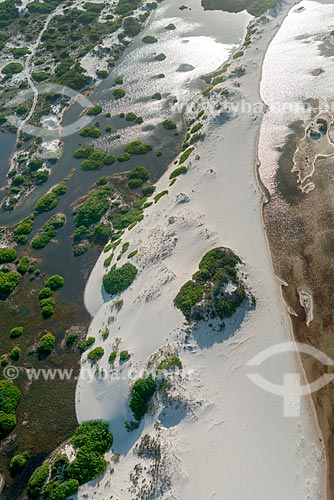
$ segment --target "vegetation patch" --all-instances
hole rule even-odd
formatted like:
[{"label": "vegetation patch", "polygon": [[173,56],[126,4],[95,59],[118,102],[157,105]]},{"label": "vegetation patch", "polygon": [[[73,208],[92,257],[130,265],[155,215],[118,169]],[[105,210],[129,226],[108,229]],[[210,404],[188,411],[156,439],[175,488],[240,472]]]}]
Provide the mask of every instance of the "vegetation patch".
[{"label": "vegetation patch", "polygon": [[186,174],[188,170],[187,167],[181,166],[177,168],[170,174],[169,179],[173,179],[181,175]]},{"label": "vegetation patch", "polygon": [[158,41],[158,39],[153,36],[149,35],[142,37],[142,41],[147,44],[151,44],[159,42]]},{"label": "vegetation patch", "polygon": [[115,99],[119,99],[123,98],[126,94],[126,91],[124,89],[120,88],[115,88],[112,92],[112,94]]},{"label": "vegetation patch", "polygon": [[162,197],[167,195],[168,194],[168,190],[164,190],[157,194],[154,198],[154,203],[157,203]]},{"label": "vegetation patch", "polygon": [[241,259],[228,248],[220,247],[206,253],[199,264],[199,269],[192,277],[192,279],[183,285],[174,300],[174,306],[181,310],[187,320],[191,321],[212,318],[220,318],[221,320],[231,317],[236,311],[246,297],[246,292],[244,286],[237,276],[237,265],[241,263]]},{"label": "vegetation patch", "polygon": [[163,121],[163,127],[167,130],[175,130],[177,127],[175,122],[171,120],[167,119]]},{"label": "vegetation patch", "polygon": [[152,146],[151,145],[142,143],[140,140],[136,140],[129,143],[124,147],[124,151],[129,154],[132,155],[138,155],[145,154],[152,150]]},{"label": "vegetation patch", "polygon": [[157,61],[164,61],[166,59],[166,55],[163,53],[159,53],[161,54],[156,55],[154,59]]},{"label": "vegetation patch", "polygon": [[87,127],[80,131],[79,135],[83,137],[98,138],[101,136],[101,131],[98,127],[94,126],[89,126],[91,127]]},{"label": "vegetation patch", "polygon": [[178,357],[174,356],[173,357],[169,357],[164,359],[158,364],[157,369],[160,370],[168,370],[166,371],[177,369],[182,369],[182,364],[181,360]]},{"label": "vegetation patch", "polygon": [[103,347],[97,347],[90,351],[87,357],[90,362],[95,363],[98,361],[102,358],[104,354],[104,350]]},{"label": "vegetation patch", "polygon": [[179,164],[181,164],[185,162],[189,157],[192,152],[193,152],[195,148],[194,147],[190,147],[182,153],[179,160]]},{"label": "vegetation patch", "polygon": [[107,293],[111,295],[115,295],[120,293],[126,290],[133,282],[137,275],[138,270],[135,266],[129,263],[125,263],[122,267],[118,268],[114,265],[111,269],[103,278],[103,284],[105,289]]},{"label": "vegetation patch", "polygon": [[0,383],[0,439],[5,438],[15,427],[17,422],[15,412],[20,400],[21,392],[18,387],[15,386],[14,383],[8,380],[1,380]]},{"label": "vegetation patch", "polygon": [[98,103],[91,106],[86,110],[86,114],[91,116],[95,116],[99,115],[102,111],[102,106]]},{"label": "vegetation patch", "polygon": [[129,407],[130,407],[135,418],[138,422],[142,420],[148,409],[151,400],[155,392],[156,388],[156,382],[153,378],[152,375],[148,375],[141,378],[136,381],[131,389]]},{"label": "vegetation patch", "polygon": [[37,348],[37,352],[41,354],[47,355],[51,353],[55,345],[55,339],[54,335],[50,333],[45,333],[40,339]]}]

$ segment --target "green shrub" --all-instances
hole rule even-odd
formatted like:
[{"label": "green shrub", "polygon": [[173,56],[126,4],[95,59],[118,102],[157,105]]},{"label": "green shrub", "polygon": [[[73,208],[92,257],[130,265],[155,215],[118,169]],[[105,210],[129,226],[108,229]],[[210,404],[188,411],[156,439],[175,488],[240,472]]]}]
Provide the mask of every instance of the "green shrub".
[{"label": "green shrub", "polygon": [[109,209],[110,203],[109,199],[110,195],[113,191],[110,185],[103,186],[105,187],[97,189],[88,196],[85,201],[76,208],[74,212],[74,222],[77,227],[84,226],[88,228],[91,225],[98,222],[101,218],[107,211]]},{"label": "green shrub", "polygon": [[166,30],[175,30],[176,28],[176,26],[172,23],[171,23],[166,26],[165,27]]},{"label": "green shrub", "polygon": [[102,106],[99,104],[95,104],[91,106],[86,110],[86,114],[88,115],[91,115],[96,116],[102,112]]},{"label": "green shrub", "polygon": [[128,187],[131,189],[135,189],[139,187],[143,184],[143,180],[139,179],[140,178],[136,178],[134,179],[129,179],[128,183]]},{"label": "green shrub", "polygon": [[154,203],[156,203],[164,196],[168,194],[168,190],[165,190],[157,194],[154,198]]},{"label": "green shrub", "polygon": [[20,357],[21,353],[21,349],[18,347],[13,347],[10,353],[10,358],[14,361],[18,360]]},{"label": "green shrub", "polygon": [[233,59],[236,59],[242,57],[244,54],[245,53],[241,50],[236,52],[233,55]]},{"label": "green shrub", "polygon": [[62,276],[58,275],[53,275],[46,281],[45,285],[47,288],[51,288],[51,290],[56,290],[64,286],[64,279]]},{"label": "green shrub", "polygon": [[141,166],[137,166],[128,174],[128,178],[131,179],[139,179],[143,181],[141,182],[147,181],[149,178],[149,172],[145,167]]},{"label": "green shrub", "polygon": [[128,121],[135,121],[137,119],[137,115],[136,114],[132,112],[128,112],[125,116],[125,120]]},{"label": "green shrub", "polygon": [[48,287],[44,287],[39,293],[39,300],[40,300],[51,297],[53,292],[52,292],[51,288]]},{"label": "green shrub", "polygon": [[15,327],[10,330],[10,334],[9,334],[11,338],[16,338],[20,337],[23,333],[23,327]]},{"label": "green shrub", "polygon": [[188,169],[186,167],[182,166],[177,168],[170,174],[169,179],[173,179],[183,174],[186,174]]},{"label": "green shrub", "polygon": [[37,499],[40,495],[42,491],[43,486],[46,481],[49,474],[49,465],[50,464],[46,463],[41,466],[36,468],[29,480],[28,487],[27,489],[29,497],[33,499]]},{"label": "green shrub", "polygon": [[169,357],[162,360],[157,367],[158,370],[172,370],[176,368],[178,369],[182,369],[182,364],[181,360],[177,357]]},{"label": "green shrub", "polygon": [[95,338],[91,336],[86,339],[87,340],[82,340],[78,342],[78,349],[83,352],[85,351],[95,343]]},{"label": "green shrub", "polygon": [[[115,79],[115,84],[117,85],[121,85],[123,84],[123,80],[124,80],[122,76],[120,76]],[[124,21],[126,21],[125,19]]]},{"label": "green shrub", "polygon": [[[74,495],[77,493],[79,486],[79,482],[75,479],[71,479],[62,483],[52,482],[48,483],[47,487],[43,489],[43,498],[50,498],[50,500],[66,500],[69,496]],[[48,496],[48,490],[53,492]]]},{"label": "green shrub", "polygon": [[19,48],[15,48],[11,49],[11,52],[14,57],[14,58],[18,58],[22,57],[26,55],[30,52],[28,48],[26,47],[17,47]]},{"label": "green shrub", "polygon": [[101,131],[98,127],[92,126],[91,127],[87,127],[80,131],[79,135],[83,137],[99,138],[101,135]]},{"label": "green shrub", "polygon": [[115,88],[112,92],[113,95],[115,99],[119,99],[124,97],[126,94],[125,90],[121,88]]},{"label": "green shrub", "polygon": [[29,258],[26,256],[22,257],[22,258],[17,266],[17,271],[22,275],[23,275],[28,271],[29,267]]},{"label": "green shrub", "polygon": [[69,347],[73,346],[74,343],[78,340],[79,336],[80,335],[76,332],[72,332],[68,334],[66,340],[66,346]]},{"label": "green shrub", "polygon": [[96,363],[98,361],[103,357],[104,353],[104,349],[101,347],[97,347],[90,351],[90,352],[87,357],[92,363]]},{"label": "green shrub", "polygon": [[21,278],[20,274],[16,272],[6,272],[0,271],[0,298],[6,298],[10,293],[14,291],[14,290],[18,284]]},{"label": "green shrub", "polygon": [[161,53],[157,55],[156,55],[154,59],[157,61],[162,61],[166,59],[166,55],[162,53]]},{"label": "green shrub", "polygon": [[124,350],[120,352],[120,362],[125,362],[130,359],[131,355],[127,350]]},{"label": "green shrub", "polygon": [[111,269],[103,278],[103,284],[105,289],[108,294],[113,295],[118,294],[122,292],[128,288],[133,282],[137,275],[137,269],[133,264],[127,263],[122,266],[123,267],[117,268],[114,265]]},{"label": "green shrub", "polygon": [[174,121],[167,119],[163,121],[163,127],[167,130],[173,130],[177,128],[176,123]]},{"label": "green shrub", "polygon": [[158,42],[158,39],[153,36],[147,35],[148,36],[144,36],[142,39],[143,42],[148,44],[152,44]]},{"label": "green shrub", "polygon": [[143,144],[140,140],[136,140],[131,142],[124,147],[124,151],[129,154],[132,155],[136,155],[145,154],[152,150],[152,146],[148,144]]},{"label": "green shrub", "polygon": [[203,126],[203,124],[202,123],[198,123],[196,124],[191,128],[190,133],[193,134],[199,131]]},{"label": "green shrub", "polygon": [[50,333],[45,333],[40,339],[37,347],[37,351],[42,354],[47,354],[51,353],[55,345],[55,336]]},{"label": "green shrub", "polygon": [[198,282],[190,280],[182,286],[180,290],[174,300],[174,306],[181,310],[187,320],[190,320],[193,306],[202,298],[204,289],[203,283]]},{"label": "green shrub", "polygon": [[75,479],[81,484],[84,484],[102,475],[106,469],[107,463],[104,458],[104,457],[97,453],[84,446],[77,452],[76,457],[72,463],[67,471],[68,478]]},{"label": "green shrub", "polygon": [[28,454],[29,453],[25,452],[24,453],[16,455],[12,457],[9,464],[9,471],[15,474],[21,471],[22,471],[26,464],[28,459]]},{"label": "green shrub", "polygon": [[17,422],[15,414],[7,414],[0,411],[0,439],[2,439],[8,436],[16,426]]},{"label": "green shrub", "polygon": [[116,351],[112,351],[109,356],[108,361],[111,365],[112,364],[115,362],[117,356],[117,352]]},{"label": "green shrub", "polygon": [[11,381],[7,380],[1,380],[0,383],[0,439],[2,439],[8,435],[12,431],[16,425],[15,411],[18,405],[21,396],[21,392]]},{"label": "green shrub", "polygon": [[33,219],[29,218],[26,218],[18,224],[15,227],[13,231],[13,232],[15,236],[19,235],[23,235],[30,234],[32,230],[33,224]]},{"label": "green shrub", "polygon": [[195,148],[193,147],[191,147],[189,148],[181,154],[179,161],[179,164],[181,164],[185,162],[189,157],[191,153],[192,153]]},{"label": "green shrub", "polygon": [[122,162],[123,162],[127,161],[131,159],[131,154],[127,153],[124,153],[117,156],[117,161]]},{"label": "green shrub", "polygon": [[129,407],[130,407],[134,416],[137,421],[141,420],[147,412],[150,400],[153,396],[156,389],[156,383],[151,374],[137,380],[134,384],[131,390]]},{"label": "green shrub", "polygon": [[47,298],[40,300],[40,305],[42,313],[43,318],[46,319],[52,316],[54,312],[55,308],[55,300],[51,297],[49,298]]},{"label": "green shrub", "polygon": [[155,186],[150,185],[146,185],[142,187],[142,192],[143,196],[150,196],[155,190],[156,189]]},{"label": "green shrub", "polygon": [[14,249],[6,247],[2,247],[4,248],[0,248],[0,264],[12,262],[16,259],[17,255],[17,253]]},{"label": "green shrub", "polygon": [[48,73],[44,72],[32,72],[31,76],[35,81],[40,82],[47,80],[49,77]]},{"label": "green shrub", "polygon": [[35,212],[39,213],[52,210],[57,206],[58,202],[58,197],[56,193],[52,192],[50,192],[39,199],[35,207]]},{"label": "green shrub", "polygon": [[105,470],[107,463],[104,459],[104,453],[109,450],[112,445],[113,439],[112,434],[109,432],[108,423],[103,421],[89,421],[81,424],[74,433],[71,439],[71,444],[78,449],[75,460],[71,463],[66,471],[66,475],[70,478],[78,480],[79,484],[83,484],[100,476]]},{"label": "green shrub", "polygon": [[127,258],[129,259],[133,258],[138,252],[138,249],[137,249],[133,251],[128,254]]},{"label": "green shrub", "polygon": [[23,65],[20,63],[16,62],[12,62],[10,63],[9,63],[1,70],[3,74],[10,76],[11,75],[20,73],[23,69]]},{"label": "green shrub", "polygon": [[92,152],[96,151],[95,150],[93,146],[90,146],[86,147],[81,147],[76,150],[73,154],[73,157],[77,159],[79,159],[88,158]]},{"label": "green shrub", "polygon": [[162,96],[160,92],[158,92],[154,93],[151,97],[151,99],[156,100],[161,100],[162,98]]},{"label": "green shrub", "polygon": [[62,196],[62,195],[66,194],[67,188],[67,183],[68,182],[64,181],[60,183],[53,188],[52,191],[54,193],[58,196]]}]

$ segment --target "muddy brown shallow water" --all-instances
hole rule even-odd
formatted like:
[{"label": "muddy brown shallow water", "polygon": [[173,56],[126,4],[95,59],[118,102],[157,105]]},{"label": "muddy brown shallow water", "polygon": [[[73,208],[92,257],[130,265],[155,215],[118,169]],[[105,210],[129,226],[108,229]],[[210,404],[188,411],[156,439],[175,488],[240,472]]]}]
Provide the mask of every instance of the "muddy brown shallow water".
[{"label": "muddy brown shallow water", "polygon": [[[305,130],[301,123],[295,123],[290,127],[291,133],[288,137],[279,159],[279,166],[275,176],[276,189],[263,208],[263,215],[275,272],[287,285],[282,287],[283,296],[291,311],[290,316],[296,341],[312,345],[334,359],[334,198],[333,194],[334,184],[334,157],[316,159],[313,175],[311,179],[314,184],[314,189],[307,193],[302,192],[297,182],[298,172],[292,171],[294,154],[302,142]],[[332,383],[312,395],[326,450],[328,467],[328,484],[329,498],[332,498],[334,489],[334,388]],[[329,370],[314,358],[303,354],[301,358],[309,382],[316,380]],[[306,312],[300,301],[300,290],[304,290],[312,296],[313,310],[313,319],[308,322]]]}]

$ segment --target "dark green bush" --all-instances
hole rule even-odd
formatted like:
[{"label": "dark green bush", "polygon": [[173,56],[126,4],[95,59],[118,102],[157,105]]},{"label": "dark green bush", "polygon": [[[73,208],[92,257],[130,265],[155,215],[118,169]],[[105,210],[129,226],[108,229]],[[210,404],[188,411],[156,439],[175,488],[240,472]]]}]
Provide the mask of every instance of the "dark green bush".
[{"label": "dark green bush", "polygon": [[177,168],[170,174],[169,179],[173,179],[179,176],[180,175],[187,173],[187,168],[183,166]]},{"label": "dark green bush", "polygon": [[48,279],[45,284],[46,287],[51,289],[52,290],[56,290],[64,286],[64,279],[62,276],[58,275],[54,275],[49,278]]},{"label": "dark green bush", "polygon": [[73,346],[74,343],[78,340],[79,336],[80,335],[76,332],[71,332],[67,335],[66,342],[66,346],[69,347]]},{"label": "dark green bush", "polygon": [[55,345],[55,336],[50,333],[45,333],[40,339],[37,348],[38,353],[47,354],[51,353]]},{"label": "dark green bush", "polygon": [[42,488],[46,481],[49,473],[49,465],[50,464],[46,463],[41,466],[36,468],[29,480],[28,487],[27,489],[29,497],[33,499],[37,499],[40,495],[42,491]]},{"label": "dark green bush", "polygon": [[163,127],[167,130],[172,130],[177,128],[176,123],[174,121],[167,119],[163,121]]},{"label": "dark green bush", "polygon": [[101,347],[97,347],[90,351],[87,357],[92,363],[95,363],[103,357],[104,353],[104,349]]},{"label": "dark green bush", "polygon": [[58,197],[56,193],[52,192],[50,192],[39,199],[35,207],[35,212],[39,213],[52,210],[57,206],[58,202]]},{"label": "dark green bush", "polygon": [[15,327],[10,330],[10,334],[9,334],[11,338],[16,338],[20,337],[23,333],[23,327]]},{"label": "dark green bush", "polygon": [[108,294],[113,295],[118,294],[122,292],[128,288],[133,282],[137,275],[137,269],[133,264],[127,263],[122,266],[123,267],[117,268],[114,265],[111,269],[103,278],[103,284],[105,289]]},{"label": "dark green bush", "polygon": [[131,358],[131,354],[126,350],[124,350],[120,352],[120,362],[125,362]]},{"label": "dark green bush", "polygon": [[17,253],[14,248],[2,247],[4,248],[0,248],[0,264],[12,262],[16,259],[17,255]]},{"label": "dark green bush", "polygon": [[158,370],[172,370],[176,368],[178,369],[182,369],[182,363],[180,359],[178,357],[174,356],[173,357],[169,357],[162,360],[157,367]]},{"label": "dark green bush", "polygon": [[101,131],[98,127],[92,126],[91,127],[87,127],[80,131],[79,135],[83,137],[99,138],[101,135]]},{"label": "dark green bush", "polygon": [[115,99],[119,99],[124,97],[126,94],[125,90],[121,88],[115,88],[112,92],[113,95]]},{"label": "dark green bush", "polygon": [[156,383],[151,374],[137,380],[134,384],[131,390],[129,407],[130,407],[134,416],[137,421],[141,420],[147,412],[150,400],[153,396],[156,389]]},{"label": "dark green bush", "polygon": [[16,62],[12,62],[10,63],[9,63],[2,68],[2,73],[9,76],[15,74],[21,73],[23,69],[23,65],[20,63]]},{"label": "dark green bush", "polygon": [[85,351],[95,343],[95,338],[91,336],[86,339],[87,340],[82,340],[78,342],[78,349],[83,352]]},{"label": "dark green bush", "polygon": [[152,150],[152,146],[148,144],[143,144],[140,140],[136,140],[131,142],[124,147],[124,151],[129,154],[132,155],[136,155],[145,154]]},{"label": "dark green bush", "polygon": [[40,304],[43,318],[46,319],[52,316],[54,312],[55,308],[55,300],[51,297],[49,298],[47,298],[40,300]]},{"label": "dark green bush", "polygon": [[144,36],[142,40],[144,43],[151,44],[158,42],[158,39],[153,36],[149,35],[145,35],[147,36]]},{"label": "dark green bush", "polygon": [[16,272],[4,272],[0,271],[0,298],[3,299],[7,297],[10,293],[14,291],[14,290],[18,284],[21,278],[20,274]]},{"label": "dark green bush", "polygon": [[102,106],[98,103],[91,106],[86,110],[86,114],[88,115],[92,115],[96,116],[102,112]]},{"label": "dark green bush", "polygon": [[142,192],[143,196],[150,196],[155,190],[156,189],[155,186],[150,185],[146,185],[142,187]]},{"label": "dark green bush", "polygon": [[25,466],[27,462],[28,458],[28,454],[29,453],[25,452],[24,453],[13,456],[10,461],[9,466],[9,470],[14,474],[16,474],[21,471]]}]

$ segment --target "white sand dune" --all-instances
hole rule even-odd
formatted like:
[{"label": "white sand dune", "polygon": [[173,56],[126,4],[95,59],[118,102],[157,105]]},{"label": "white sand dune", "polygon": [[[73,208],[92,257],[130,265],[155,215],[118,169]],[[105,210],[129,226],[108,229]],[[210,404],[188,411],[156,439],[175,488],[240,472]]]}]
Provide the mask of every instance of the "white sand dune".
[{"label": "white sand dune", "polygon": [[[128,393],[131,382],[127,368],[123,367],[117,380],[95,380],[91,384],[81,378],[78,383],[76,407],[79,421],[97,418],[108,419],[114,436],[113,452],[122,454],[113,474],[108,470],[100,480],[80,488],[78,498],[95,500],[145,498],[140,491],[150,480],[147,469],[141,472],[135,487],[128,476],[141,461],[133,452],[135,443],[146,433],[157,436],[162,444],[162,456],[155,498],[191,500],[208,499],[241,500],[299,500],[323,498],[324,455],[314,428],[308,400],[302,401],[300,418],[283,418],[283,398],[268,393],[255,386],[247,377],[247,361],[267,347],[291,339],[289,318],[280,294],[280,287],[273,273],[261,219],[261,194],[256,181],[254,169],[257,136],[260,116],[240,113],[226,121],[212,99],[199,102],[198,109],[210,103],[210,117],[205,139],[190,158],[188,173],[178,179],[174,186],[168,188],[168,177],[173,167],[158,181],[157,192],[169,188],[169,194],[146,210],[144,220],[124,236],[124,241],[130,241],[129,251],[139,249],[133,261],[140,270],[132,287],[122,294],[123,306],[117,313],[113,302],[101,294],[104,254],[100,257],[87,284],[85,299],[88,309],[94,317],[89,333],[97,338],[96,345],[103,345],[106,352],[99,365],[107,370],[109,353],[116,338],[121,338],[121,347],[133,353],[129,366],[136,374],[144,368],[149,356],[167,343],[179,350],[187,377],[175,382],[175,394],[183,403],[176,411],[169,408],[161,413],[159,427],[154,425],[158,414],[147,417],[138,430],[127,433],[123,421],[131,417],[128,407]],[[189,279],[206,251],[219,245],[231,247],[245,263],[246,282],[257,299],[256,309],[243,308],[226,326],[225,330],[214,332],[208,326],[195,329],[191,335],[187,334],[181,313],[173,307],[173,300],[181,285]],[[260,102],[259,85],[262,60],[267,46],[288,9],[288,2],[277,18],[264,26],[239,64],[246,65],[246,74],[239,79],[240,87],[233,85],[237,80],[228,80],[234,103],[244,99],[251,103]],[[260,367],[261,375],[273,382],[282,383],[284,373],[294,373],[300,370],[298,360],[290,353],[273,357]],[[103,342],[100,334],[107,325],[111,336]],[[190,199],[179,202],[180,192]],[[89,364],[83,358],[82,372]]]}]

